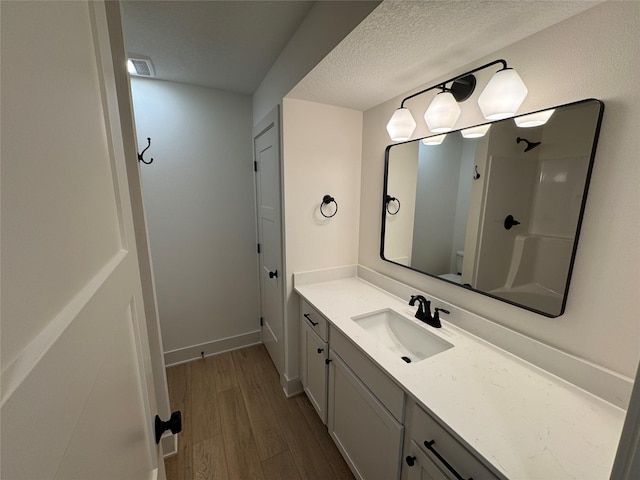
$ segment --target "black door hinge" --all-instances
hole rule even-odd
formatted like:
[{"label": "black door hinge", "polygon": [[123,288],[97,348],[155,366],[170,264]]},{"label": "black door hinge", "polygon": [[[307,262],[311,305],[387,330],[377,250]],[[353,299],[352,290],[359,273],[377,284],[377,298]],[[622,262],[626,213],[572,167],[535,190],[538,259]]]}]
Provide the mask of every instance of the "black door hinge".
[{"label": "black door hinge", "polygon": [[257,172],[258,170],[258,168],[257,161],[255,161],[253,162],[254,172]]},{"label": "black door hinge", "polygon": [[260,317],[260,326],[263,326],[264,324],[263,317]]},{"label": "black door hinge", "polygon": [[257,253],[260,254],[261,252],[261,245],[259,242],[257,245]]}]

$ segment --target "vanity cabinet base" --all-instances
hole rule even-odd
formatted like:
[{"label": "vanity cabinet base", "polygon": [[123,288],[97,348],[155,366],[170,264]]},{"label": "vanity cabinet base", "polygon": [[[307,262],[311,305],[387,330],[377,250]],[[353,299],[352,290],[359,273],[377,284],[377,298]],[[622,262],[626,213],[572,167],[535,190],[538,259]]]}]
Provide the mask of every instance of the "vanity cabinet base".
[{"label": "vanity cabinet base", "polygon": [[329,378],[328,422],[327,426],[330,434],[356,477],[360,479],[373,480],[391,480],[400,478],[400,459],[404,428],[387,410],[369,390],[353,373],[334,351],[330,351]]}]

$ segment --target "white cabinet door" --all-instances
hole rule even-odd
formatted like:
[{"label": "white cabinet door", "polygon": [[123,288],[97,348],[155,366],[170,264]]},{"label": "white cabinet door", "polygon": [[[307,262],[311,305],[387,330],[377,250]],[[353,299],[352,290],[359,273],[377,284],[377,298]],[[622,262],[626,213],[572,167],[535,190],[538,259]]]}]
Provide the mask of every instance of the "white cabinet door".
[{"label": "white cabinet door", "polygon": [[303,338],[304,372],[302,376],[304,390],[310,401],[316,410],[325,425],[327,418],[327,366],[328,350],[327,343],[322,340],[304,320],[303,323]]},{"label": "white cabinet door", "polygon": [[356,477],[366,480],[390,480],[399,478],[403,428],[358,378],[350,370],[332,350],[330,354],[328,412],[328,430]]}]

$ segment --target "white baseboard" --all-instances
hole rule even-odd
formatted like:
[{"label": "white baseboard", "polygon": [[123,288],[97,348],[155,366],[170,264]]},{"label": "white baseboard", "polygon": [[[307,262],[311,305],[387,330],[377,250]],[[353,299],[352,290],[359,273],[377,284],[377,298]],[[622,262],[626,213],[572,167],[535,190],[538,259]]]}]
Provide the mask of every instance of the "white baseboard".
[{"label": "white baseboard", "polygon": [[284,392],[287,398],[295,396],[303,392],[303,387],[301,381],[299,377],[293,379],[289,379],[286,375],[282,374],[280,380]]},{"label": "white baseboard", "polygon": [[260,329],[256,331],[192,346],[165,352],[164,354],[165,364],[168,367],[195,360],[203,356],[208,356],[261,343],[261,334]]}]

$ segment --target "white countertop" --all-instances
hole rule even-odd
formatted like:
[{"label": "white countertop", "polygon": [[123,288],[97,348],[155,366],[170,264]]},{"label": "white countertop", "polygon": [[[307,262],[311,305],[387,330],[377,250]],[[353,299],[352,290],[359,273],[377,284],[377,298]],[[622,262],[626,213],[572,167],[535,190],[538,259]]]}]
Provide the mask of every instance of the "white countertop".
[{"label": "white countertop", "polygon": [[[555,376],[448,323],[444,314],[440,330],[430,327],[414,319],[416,307],[410,307],[407,302],[357,277],[296,286],[295,290],[329,320],[332,328],[337,328],[348,337],[411,396],[507,478],[551,480],[560,479],[609,479],[625,415],[623,410]],[[385,308],[390,308],[408,317],[421,327],[453,344],[453,348],[419,362],[408,364],[374,341],[367,332],[350,318]]]}]

